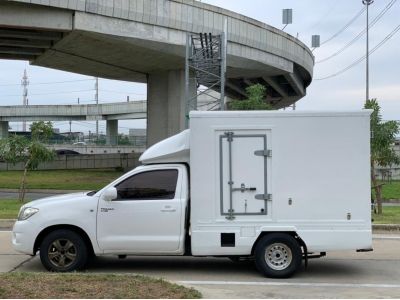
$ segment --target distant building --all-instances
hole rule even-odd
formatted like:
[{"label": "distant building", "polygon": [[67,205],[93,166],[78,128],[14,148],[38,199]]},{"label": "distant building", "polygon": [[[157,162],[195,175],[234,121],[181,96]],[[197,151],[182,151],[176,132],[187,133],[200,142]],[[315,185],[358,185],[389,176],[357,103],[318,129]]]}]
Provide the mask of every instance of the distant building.
[{"label": "distant building", "polygon": [[84,141],[84,133],[82,132],[64,132],[59,134],[64,137],[67,140],[75,142]]}]

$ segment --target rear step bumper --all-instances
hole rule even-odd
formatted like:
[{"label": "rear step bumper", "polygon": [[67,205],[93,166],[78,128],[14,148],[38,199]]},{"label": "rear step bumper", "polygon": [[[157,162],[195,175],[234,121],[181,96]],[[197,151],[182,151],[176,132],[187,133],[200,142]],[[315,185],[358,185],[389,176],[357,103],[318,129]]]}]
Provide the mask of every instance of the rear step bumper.
[{"label": "rear step bumper", "polygon": [[357,251],[358,253],[367,252],[372,252],[373,250],[373,248],[368,248],[370,249],[358,249]]}]

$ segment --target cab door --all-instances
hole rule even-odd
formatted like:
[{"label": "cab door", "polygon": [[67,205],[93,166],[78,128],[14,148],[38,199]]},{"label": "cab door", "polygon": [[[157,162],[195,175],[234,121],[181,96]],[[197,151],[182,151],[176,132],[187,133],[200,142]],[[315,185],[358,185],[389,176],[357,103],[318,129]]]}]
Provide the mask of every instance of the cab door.
[{"label": "cab door", "polygon": [[183,242],[184,216],[186,201],[186,192],[181,189],[184,178],[182,169],[173,167],[160,169],[150,167],[114,185],[117,190],[118,198],[110,202],[100,198],[98,207],[97,228],[97,237],[99,246],[105,253],[146,254],[156,254],[175,253],[180,251]]}]

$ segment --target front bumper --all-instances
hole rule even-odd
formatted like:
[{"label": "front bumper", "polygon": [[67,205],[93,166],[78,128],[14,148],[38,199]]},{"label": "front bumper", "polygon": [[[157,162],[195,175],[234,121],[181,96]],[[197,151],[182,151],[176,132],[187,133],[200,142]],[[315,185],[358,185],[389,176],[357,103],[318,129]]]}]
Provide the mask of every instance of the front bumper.
[{"label": "front bumper", "polygon": [[21,253],[31,255],[35,255],[34,250],[34,245],[37,235],[34,224],[32,224],[28,219],[24,221],[16,221],[13,228],[12,239],[12,243],[14,250]]}]

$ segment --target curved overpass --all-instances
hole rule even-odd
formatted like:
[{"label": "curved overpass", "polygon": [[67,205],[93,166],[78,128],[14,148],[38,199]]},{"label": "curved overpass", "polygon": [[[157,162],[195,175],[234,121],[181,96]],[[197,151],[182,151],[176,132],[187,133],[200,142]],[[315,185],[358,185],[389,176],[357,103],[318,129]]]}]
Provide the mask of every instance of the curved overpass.
[{"label": "curved overpass", "polygon": [[192,0],[70,0],[66,1],[54,0],[10,0],[0,2],[0,58],[30,60],[32,64],[52,68],[88,75],[127,81],[148,83],[148,121],[149,140],[152,142],[175,133],[184,127],[184,59],[187,32],[209,32],[217,34],[223,31],[224,18],[228,23],[227,95],[234,98],[243,98],[246,86],[260,82],[268,88],[268,101],[278,108],[288,106],[304,96],[313,76],[314,58],[310,50],[298,40],[282,31],[255,20],[233,12]]}]

